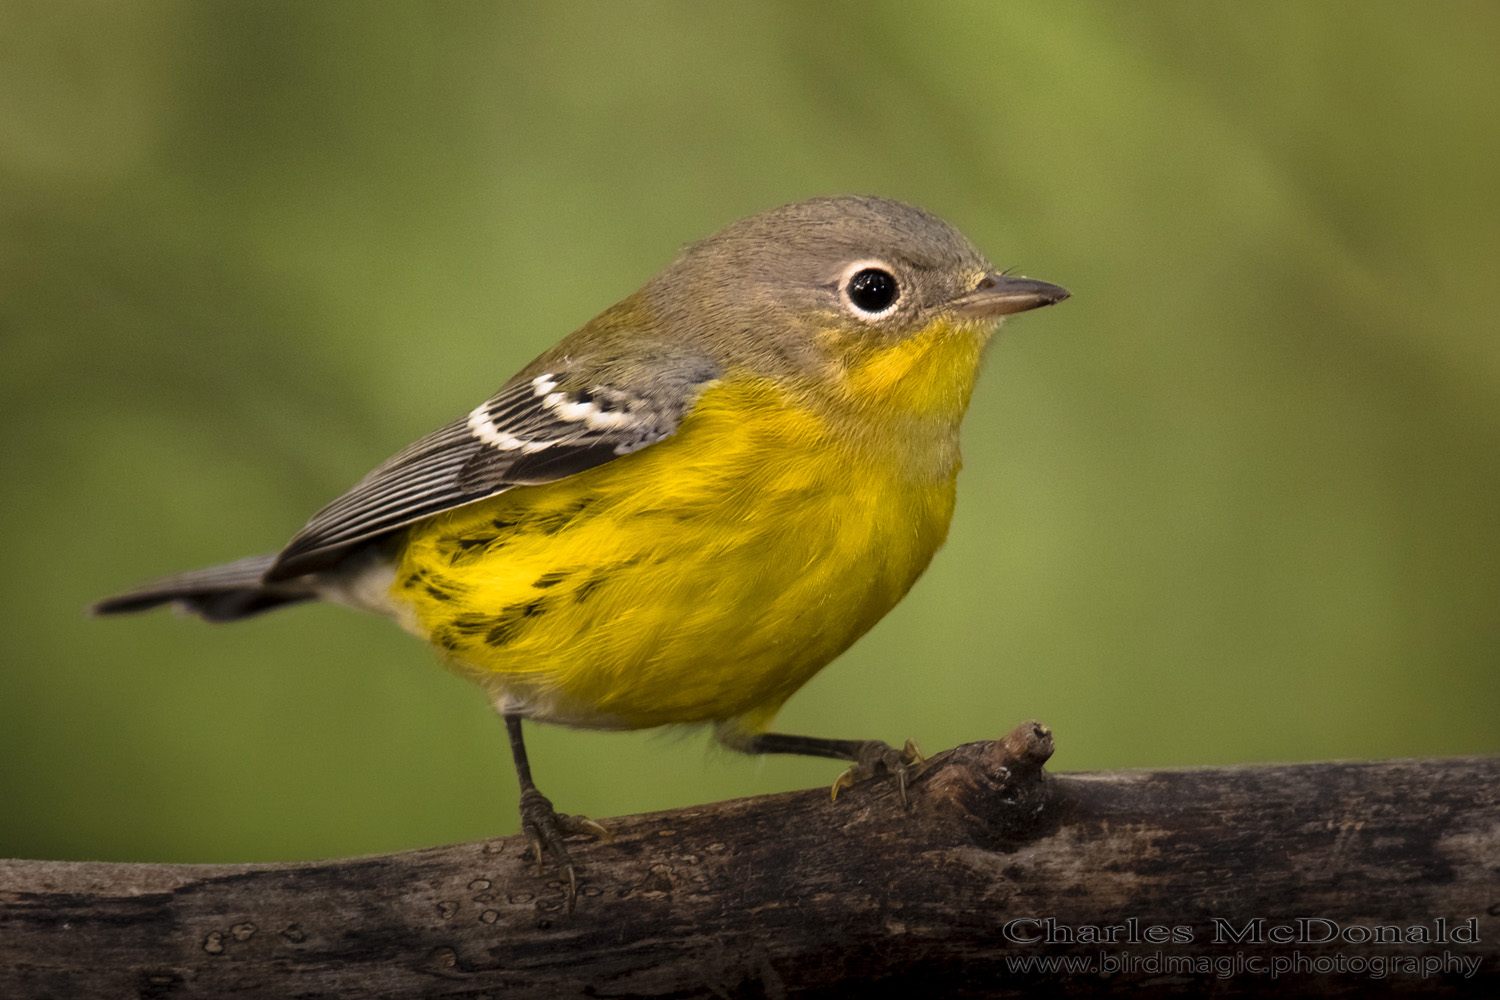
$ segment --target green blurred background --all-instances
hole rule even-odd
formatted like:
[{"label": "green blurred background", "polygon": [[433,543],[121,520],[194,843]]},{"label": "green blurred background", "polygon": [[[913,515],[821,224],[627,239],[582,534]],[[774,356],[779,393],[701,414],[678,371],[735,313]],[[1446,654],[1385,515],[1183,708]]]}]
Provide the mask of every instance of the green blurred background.
[{"label": "green blurred background", "polygon": [[[928,751],[999,735],[1028,716],[1055,727],[1059,770],[1500,751],[1500,185],[1500,9],[1493,4],[889,3],[641,4],[78,2],[0,2],[0,552],[0,856],[150,860],[305,860],[514,832],[516,795],[502,731],[481,697],[390,624],[331,607],[302,607],[224,629],[168,615],[91,621],[85,603],[154,575],[278,548],[307,516],[383,458],[486,396],[534,354],[638,285],[686,243],[745,213],[818,193],[870,192],[914,201],[954,221],[1000,265],[1070,286],[1071,302],[1015,321],[994,347],[965,429],[966,465],[951,542],[903,606],[790,702],[779,722],[789,732],[920,741]],[[601,817],[831,782],[828,761],[740,759],[708,748],[703,734],[599,734],[535,727],[530,738],[539,782],[563,809]]]}]

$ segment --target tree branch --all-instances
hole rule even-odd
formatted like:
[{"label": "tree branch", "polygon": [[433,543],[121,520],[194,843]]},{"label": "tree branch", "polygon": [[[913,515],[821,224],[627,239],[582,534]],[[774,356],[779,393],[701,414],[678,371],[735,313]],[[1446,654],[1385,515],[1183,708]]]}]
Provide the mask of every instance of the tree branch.
[{"label": "tree branch", "polygon": [[[997,742],[969,744],[936,757],[911,787],[912,810],[903,814],[890,781],[863,784],[831,802],[825,789],[614,819],[615,841],[573,848],[582,869],[578,910],[567,916],[555,872],[539,877],[520,837],[306,865],[154,865],[0,861],[0,997],[437,996],[865,996],[876,981],[912,996],[1017,994],[1040,987],[1052,994],[1239,995],[1500,994],[1500,758],[1482,758],[1048,776],[1041,768],[1053,748],[1048,730],[1029,722]],[[1036,963],[1064,959],[1084,964],[1051,968]]]}]

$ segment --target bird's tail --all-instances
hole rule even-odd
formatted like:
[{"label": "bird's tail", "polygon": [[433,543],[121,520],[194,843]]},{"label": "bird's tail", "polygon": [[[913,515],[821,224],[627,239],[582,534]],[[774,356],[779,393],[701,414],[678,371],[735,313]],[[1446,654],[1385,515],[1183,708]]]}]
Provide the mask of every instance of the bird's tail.
[{"label": "bird's tail", "polygon": [[99,601],[89,609],[95,615],[131,613],[170,603],[182,611],[195,614],[209,622],[233,621],[287,604],[313,599],[318,596],[305,580],[295,579],[269,584],[262,578],[277,558],[275,554],[248,557],[226,564],[178,574],[154,581],[122,594]]}]

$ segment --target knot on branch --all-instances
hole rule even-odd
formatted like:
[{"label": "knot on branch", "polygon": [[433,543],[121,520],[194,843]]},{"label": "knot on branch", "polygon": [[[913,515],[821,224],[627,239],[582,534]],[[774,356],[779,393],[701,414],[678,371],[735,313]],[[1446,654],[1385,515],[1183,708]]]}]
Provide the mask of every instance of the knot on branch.
[{"label": "knot on branch", "polygon": [[1008,852],[1057,830],[1059,823],[1059,797],[1043,766],[1055,750],[1051,729],[1037,721],[1027,721],[999,740],[966,744],[938,757],[920,778],[923,793],[918,804],[919,812],[932,821],[961,824],[977,846]]}]

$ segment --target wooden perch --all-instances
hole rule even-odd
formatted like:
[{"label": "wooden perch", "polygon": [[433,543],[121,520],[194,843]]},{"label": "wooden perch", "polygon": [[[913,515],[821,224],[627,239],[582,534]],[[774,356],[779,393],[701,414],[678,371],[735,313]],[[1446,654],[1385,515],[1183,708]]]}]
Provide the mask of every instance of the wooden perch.
[{"label": "wooden perch", "polygon": [[1351,763],[1049,776],[1041,770],[1053,747],[1047,728],[1028,722],[1000,741],[965,745],[933,759],[911,787],[912,811],[902,812],[891,781],[869,782],[830,800],[822,789],[612,820],[615,842],[574,846],[582,871],[578,912],[566,916],[555,871],[539,877],[520,837],[331,862],[288,866],[0,862],[0,997],[232,997],[873,996],[876,984],[902,996],[1045,994],[1360,996],[1386,994],[1500,995],[1500,758]]}]

